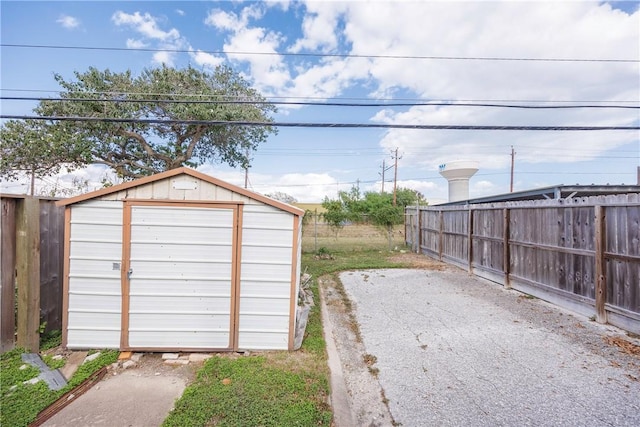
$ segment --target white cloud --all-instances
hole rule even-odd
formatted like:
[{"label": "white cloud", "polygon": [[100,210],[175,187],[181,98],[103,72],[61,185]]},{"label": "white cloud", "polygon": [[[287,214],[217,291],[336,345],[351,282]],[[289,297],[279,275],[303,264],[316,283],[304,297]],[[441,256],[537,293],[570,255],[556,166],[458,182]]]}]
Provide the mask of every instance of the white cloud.
[{"label": "white cloud", "polygon": [[174,62],[175,53],[170,51],[157,51],[159,52],[154,52],[152,58],[153,58],[153,62],[159,65],[163,64],[169,66],[173,66]]},{"label": "white cloud", "polygon": [[141,40],[128,38],[126,42],[126,44],[127,48],[134,49],[138,49],[146,47],[148,45]]},{"label": "white cloud", "polygon": [[142,40],[127,39],[127,46],[145,43],[145,39],[156,44],[156,48],[161,49],[167,49],[156,52],[152,55],[152,61],[156,64],[165,64],[168,66],[173,66],[175,61],[177,50],[183,49],[186,44],[185,40],[177,29],[163,30],[160,26],[161,19],[153,16],[148,13],[141,14],[140,11],[130,14],[120,11],[116,11],[112,16],[112,20],[116,26],[122,26],[130,29],[142,36]]},{"label": "white cloud", "polygon": [[121,11],[116,11],[112,17],[112,21],[118,26],[128,26],[147,38],[165,41],[179,40],[180,34],[177,29],[173,28],[166,32],[158,27],[158,19],[148,13],[140,14],[140,12],[136,12],[133,14],[128,14]]},{"label": "white cloud", "polygon": [[[347,184],[339,184],[337,179],[328,173],[293,173],[277,175],[254,173],[250,169],[249,176],[249,189],[262,194],[268,194],[278,192],[286,193],[294,197],[298,202],[319,202],[328,194],[332,197],[336,195],[339,190],[347,190],[352,186]],[[216,166],[208,165],[204,165],[197,168],[200,171],[235,185],[244,187],[244,172],[225,169],[220,169]]]},{"label": "white cloud", "polygon": [[180,9],[176,9],[175,11],[178,15],[183,16],[187,15],[186,14],[184,10]]},{"label": "white cloud", "polygon": [[263,2],[267,7],[274,8],[278,8],[286,12],[291,4],[291,0],[264,0]]},{"label": "white cloud", "polygon": [[[282,56],[276,54],[283,39],[277,32],[268,30],[262,27],[253,27],[250,22],[261,18],[264,13],[260,5],[256,4],[245,8],[238,14],[224,11],[217,9],[210,12],[205,20],[205,24],[229,33],[222,49],[227,53],[228,60],[239,64],[247,64],[249,68],[248,75],[257,89],[266,93],[273,92],[273,88],[281,88],[287,85],[292,79]],[[247,52],[253,54],[244,54],[235,52]]]},{"label": "white cloud", "polygon": [[199,50],[191,50],[190,55],[196,64],[203,66],[210,69],[214,69],[218,66],[224,63],[225,59],[203,51]]},{"label": "white cloud", "polygon": [[296,53],[305,50],[328,52],[333,51],[338,45],[338,25],[339,19],[345,9],[346,4],[341,2],[310,2],[306,4],[306,14],[303,19],[302,24],[303,38],[297,40],[294,45],[289,48],[289,51]]},{"label": "white cloud", "polygon": [[59,19],[55,21],[60,24],[63,27],[67,29],[74,29],[80,26],[80,21],[76,18],[72,16],[66,15],[61,15]]}]

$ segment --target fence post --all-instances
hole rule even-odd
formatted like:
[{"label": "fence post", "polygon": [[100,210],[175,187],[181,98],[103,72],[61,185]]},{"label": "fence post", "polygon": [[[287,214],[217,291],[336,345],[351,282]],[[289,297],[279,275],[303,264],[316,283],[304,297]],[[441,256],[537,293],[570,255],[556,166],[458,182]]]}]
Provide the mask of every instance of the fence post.
[{"label": "fence post", "polygon": [[469,275],[473,273],[472,261],[473,259],[472,241],[473,237],[473,212],[470,204],[468,208],[467,233],[468,246],[467,249],[468,265],[468,269]]},{"label": "fence post", "polygon": [[318,218],[317,207],[314,212],[314,253],[318,254],[317,253],[318,251],[317,242],[317,230]]},{"label": "fence post", "polygon": [[19,202],[17,208],[16,253],[17,287],[18,291],[17,340],[17,345],[36,353],[39,349],[40,303],[40,221],[39,199],[32,197],[26,197]]},{"label": "fence post", "polygon": [[442,256],[443,250],[442,245],[443,247],[443,236],[444,224],[443,213],[442,209],[439,213],[439,218],[440,222],[439,227],[439,241],[438,245],[439,261],[442,261]]},{"label": "fence post", "polygon": [[503,259],[504,281],[504,285],[506,289],[511,289],[510,276],[510,247],[509,243],[510,225],[510,210],[506,207],[503,211]]},{"label": "fence post", "polygon": [[416,253],[420,254],[421,252],[421,244],[422,238],[421,240],[422,235],[421,230],[421,213],[420,206],[418,203],[417,210],[417,216],[416,225],[417,229],[416,238],[417,244]]},{"label": "fence post", "polygon": [[605,307],[606,299],[606,288],[605,261],[606,239],[605,216],[604,206],[598,205],[594,207],[595,213],[595,270],[596,288],[595,297],[596,321],[599,323],[607,323],[607,315]]}]

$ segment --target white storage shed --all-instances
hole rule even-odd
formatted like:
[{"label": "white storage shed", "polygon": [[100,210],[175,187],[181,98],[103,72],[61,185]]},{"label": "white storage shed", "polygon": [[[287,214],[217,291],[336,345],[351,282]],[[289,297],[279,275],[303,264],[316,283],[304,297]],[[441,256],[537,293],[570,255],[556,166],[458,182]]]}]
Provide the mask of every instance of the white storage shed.
[{"label": "white storage shed", "polygon": [[255,349],[293,349],[300,268],[302,210],[241,188],[188,168],[180,168],[60,201],[59,205],[65,206],[65,248],[63,318],[63,345],[71,349],[104,348],[143,351],[215,351]]}]

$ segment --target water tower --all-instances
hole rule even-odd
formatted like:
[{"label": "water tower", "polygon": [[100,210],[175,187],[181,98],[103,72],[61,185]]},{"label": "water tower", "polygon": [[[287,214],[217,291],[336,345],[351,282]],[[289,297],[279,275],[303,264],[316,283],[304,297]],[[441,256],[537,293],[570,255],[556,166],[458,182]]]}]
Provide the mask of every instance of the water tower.
[{"label": "water tower", "polygon": [[449,186],[449,202],[454,202],[469,199],[469,180],[478,170],[478,163],[474,161],[453,161],[439,166],[439,172],[444,178],[448,180]]}]

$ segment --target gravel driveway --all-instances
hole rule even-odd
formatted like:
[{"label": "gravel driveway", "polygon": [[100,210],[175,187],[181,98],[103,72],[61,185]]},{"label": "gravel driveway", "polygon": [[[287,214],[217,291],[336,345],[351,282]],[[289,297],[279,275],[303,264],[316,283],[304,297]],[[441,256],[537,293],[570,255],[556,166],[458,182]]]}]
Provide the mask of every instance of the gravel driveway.
[{"label": "gravel driveway", "polygon": [[[383,416],[373,420],[356,403],[354,418],[359,425],[450,426],[640,426],[640,356],[624,352],[615,342],[639,342],[614,327],[600,325],[541,301],[473,277],[453,267],[442,270],[378,270],[341,273],[340,277],[360,330],[365,360],[375,361],[369,369],[375,374],[386,398],[392,419]],[[354,357],[352,348],[347,353],[336,338],[349,394],[357,401],[360,392],[352,374]]]}]

